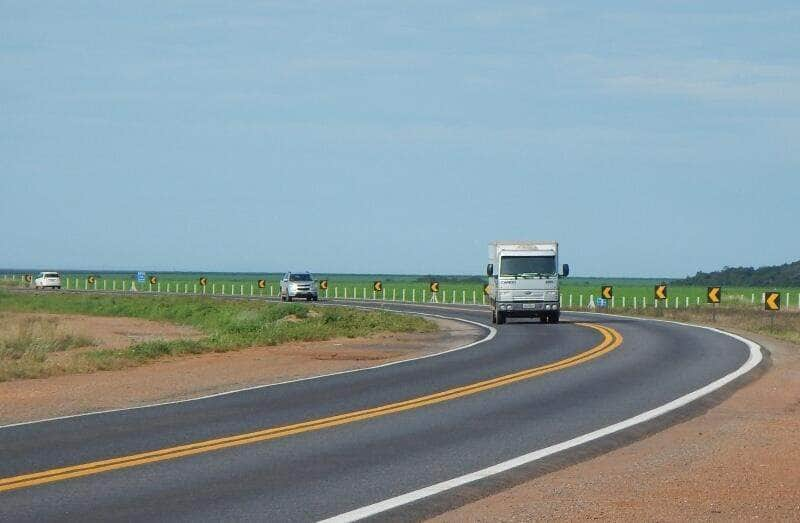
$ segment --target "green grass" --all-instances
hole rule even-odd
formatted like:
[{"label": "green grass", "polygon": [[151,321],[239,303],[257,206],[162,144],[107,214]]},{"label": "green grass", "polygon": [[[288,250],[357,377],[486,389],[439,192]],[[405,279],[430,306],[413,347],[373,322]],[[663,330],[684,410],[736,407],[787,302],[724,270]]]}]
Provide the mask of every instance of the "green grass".
[{"label": "green grass", "polygon": [[[426,301],[430,299],[429,278],[421,275],[364,275],[319,273],[314,276],[319,280],[325,279],[329,281],[328,297],[352,297],[372,299],[373,295],[372,286],[375,279],[383,282],[384,293],[374,294],[379,299],[402,300],[405,292],[405,300],[420,302],[425,297]],[[571,295],[574,309],[578,307],[582,296],[585,307],[591,298],[600,295],[600,287],[605,284],[614,285],[615,305],[621,308],[623,300],[630,307],[635,297],[639,305],[644,300],[651,306],[653,299],[653,286],[663,280],[657,279],[627,278],[591,278],[574,276],[560,281],[564,306],[568,307]],[[278,295],[280,274],[209,273],[206,293],[247,295],[268,296]],[[483,285],[487,280],[478,276],[437,276],[440,286],[439,301],[463,303],[483,303]],[[776,290],[783,293],[783,304],[793,309],[800,308],[800,288],[781,288],[723,287],[723,306],[761,306],[760,298],[763,292]],[[152,291],[190,293],[202,293],[202,287],[197,284],[203,273],[158,273],[159,283],[152,287]],[[685,306],[687,297],[691,305],[706,303],[707,286],[685,286],[669,285],[670,306],[674,306],[676,297],[681,307]],[[122,289],[124,281],[125,289],[129,290],[134,277],[134,273],[94,273],[97,279],[96,288],[100,290]],[[87,273],[74,274],[64,274],[64,287],[74,288],[85,289]],[[258,289],[257,280],[263,278],[268,282],[265,289]],[[146,284],[136,284],[139,291],[150,291],[151,285]]]},{"label": "green grass", "polygon": [[[411,316],[379,311],[362,311],[339,307],[320,307],[308,305],[216,300],[212,298],[164,296],[129,296],[86,294],[20,294],[0,291],[0,311],[33,312],[133,317],[191,326],[206,334],[202,339],[194,340],[151,341],[137,344],[123,350],[97,349],[76,353],[69,363],[58,368],[41,367],[41,375],[124,368],[167,356],[225,351],[254,346],[274,345],[290,341],[312,341],[343,337],[357,337],[386,332],[431,332],[437,329],[436,324],[417,316]],[[0,363],[12,360],[0,358]]]}]

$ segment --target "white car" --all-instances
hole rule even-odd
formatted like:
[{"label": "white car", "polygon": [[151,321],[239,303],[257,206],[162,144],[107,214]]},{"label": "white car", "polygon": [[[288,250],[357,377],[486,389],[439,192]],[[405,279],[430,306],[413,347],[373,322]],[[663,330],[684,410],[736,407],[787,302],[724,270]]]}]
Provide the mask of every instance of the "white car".
[{"label": "white car", "polygon": [[41,272],[34,281],[34,285],[36,289],[42,289],[46,288],[61,289],[61,278],[58,272]]},{"label": "white car", "polygon": [[280,284],[280,295],[281,301],[287,301],[291,302],[295,298],[306,298],[307,301],[318,301],[318,292],[316,282],[311,274],[307,272],[297,273],[287,272],[283,277]]}]

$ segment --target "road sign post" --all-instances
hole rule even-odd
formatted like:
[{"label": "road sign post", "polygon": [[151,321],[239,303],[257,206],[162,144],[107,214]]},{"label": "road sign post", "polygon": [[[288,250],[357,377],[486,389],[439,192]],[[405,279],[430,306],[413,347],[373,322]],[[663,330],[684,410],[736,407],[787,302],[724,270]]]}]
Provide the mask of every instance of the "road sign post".
[{"label": "road sign post", "polygon": [[436,281],[432,281],[429,286],[430,291],[431,293],[431,297],[430,302],[433,303],[438,303],[438,295],[440,288],[440,284]]},{"label": "road sign post", "polygon": [[601,296],[606,303],[613,303],[614,294],[613,293],[613,286],[606,285],[601,287]]},{"label": "road sign post", "polygon": [[[771,312],[776,312],[780,311],[781,307],[781,292],[766,292],[765,295],[764,306],[766,311]],[[770,329],[772,330],[774,327],[774,314],[769,314],[770,318]]]},{"label": "road sign post", "polygon": [[707,294],[707,302],[712,305],[712,321],[716,321],[716,311],[717,305],[721,303],[722,295],[722,291],[721,287],[708,287]]}]

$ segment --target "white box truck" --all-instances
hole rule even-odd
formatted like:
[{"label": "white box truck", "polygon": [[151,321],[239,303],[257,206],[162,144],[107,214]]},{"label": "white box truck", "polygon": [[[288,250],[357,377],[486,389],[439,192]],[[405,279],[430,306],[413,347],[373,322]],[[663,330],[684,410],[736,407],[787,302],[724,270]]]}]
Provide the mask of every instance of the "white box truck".
[{"label": "white box truck", "polygon": [[562,273],[558,274],[558,243],[554,241],[496,241],[489,244],[489,262],[486,273],[490,279],[488,291],[493,323],[502,324],[510,317],[538,317],[543,323],[558,323],[560,318],[559,279],[569,276],[569,265],[563,264]]}]

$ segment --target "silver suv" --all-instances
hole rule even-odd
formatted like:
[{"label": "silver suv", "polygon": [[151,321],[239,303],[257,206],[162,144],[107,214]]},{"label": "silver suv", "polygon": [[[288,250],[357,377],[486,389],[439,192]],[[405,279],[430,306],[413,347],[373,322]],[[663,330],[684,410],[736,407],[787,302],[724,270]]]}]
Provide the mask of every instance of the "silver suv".
[{"label": "silver suv", "polygon": [[293,301],[294,298],[306,298],[307,301],[317,301],[318,297],[317,284],[312,275],[307,272],[299,272],[297,273],[287,272],[283,277],[280,284],[280,296],[282,301]]}]

